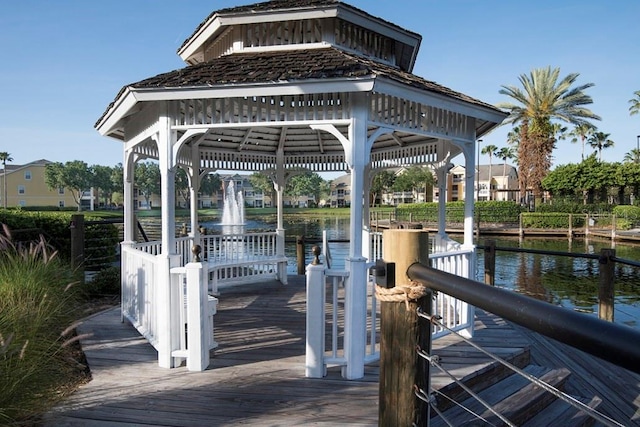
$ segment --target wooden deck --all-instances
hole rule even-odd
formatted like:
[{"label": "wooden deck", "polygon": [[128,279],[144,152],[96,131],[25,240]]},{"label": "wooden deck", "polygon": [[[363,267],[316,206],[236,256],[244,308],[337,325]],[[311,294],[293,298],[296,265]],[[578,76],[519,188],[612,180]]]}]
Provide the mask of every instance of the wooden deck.
[{"label": "wooden deck", "polygon": [[[111,309],[85,320],[79,332],[92,334],[82,344],[92,372],[93,379],[45,417],[45,426],[109,426],[132,425],[183,426],[233,426],[237,425],[274,426],[324,425],[375,426],[378,422],[378,366],[368,366],[364,379],[353,381],[342,380],[338,367],[330,368],[328,376],[322,379],[304,378],[305,324],[305,289],[304,276],[290,276],[288,286],[273,282],[222,289],[215,321],[216,339],[220,346],[214,352],[209,369],[203,372],[188,372],[185,367],[168,370],[157,367],[157,352],[127,323],[121,323],[119,309]],[[529,350],[530,338],[501,319],[478,312],[474,341],[503,357],[519,357]],[[473,377],[490,363],[487,357],[455,337],[447,337],[434,342],[434,353],[440,355],[446,367],[458,377]],[[627,399],[628,403],[622,411],[626,420],[638,420],[640,397],[638,382],[634,376],[627,376],[624,390],[615,393],[614,399]],[[452,381],[437,371],[432,381],[435,388],[444,388]],[[602,384],[602,386],[617,388],[617,384]]]}]

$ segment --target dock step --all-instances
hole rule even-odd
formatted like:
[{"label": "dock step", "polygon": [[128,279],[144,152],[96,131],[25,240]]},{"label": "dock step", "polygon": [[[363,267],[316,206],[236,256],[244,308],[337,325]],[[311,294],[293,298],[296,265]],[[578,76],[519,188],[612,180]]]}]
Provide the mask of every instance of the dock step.
[{"label": "dock step", "polygon": [[[538,386],[534,385],[520,375],[514,374],[479,392],[478,395],[504,417],[516,425],[520,425],[537,415],[554,401],[556,397]],[[451,425],[474,425],[478,420],[477,414],[490,425],[504,425],[503,421],[496,415],[487,409],[474,398],[469,398],[460,403],[472,413],[458,406],[453,407],[445,411],[443,415]],[[525,366],[524,371],[561,390],[570,375],[567,369],[554,369],[533,365]],[[440,416],[431,419],[431,426],[436,427],[448,425]]]},{"label": "dock step", "polygon": [[[520,427],[534,427],[552,425],[577,427],[588,426],[593,426],[596,421],[586,413],[561,400],[556,400],[541,412],[526,422]],[[596,396],[590,400],[582,397],[572,396],[576,399],[593,409],[598,409],[603,400]]]}]

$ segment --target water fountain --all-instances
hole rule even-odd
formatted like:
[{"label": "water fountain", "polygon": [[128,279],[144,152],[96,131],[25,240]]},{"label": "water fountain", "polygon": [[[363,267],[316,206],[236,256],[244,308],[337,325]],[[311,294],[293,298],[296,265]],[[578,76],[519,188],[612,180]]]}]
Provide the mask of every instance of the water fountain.
[{"label": "water fountain", "polygon": [[243,192],[241,190],[236,193],[234,181],[230,180],[227,185],[226,190],[224,195],[222,219],[220,224],[222,227],[222,235],[240,234],[244,234],[245,217]]},{"label": "water fountain", "polygon": [[223,204],[223,211],[221,225],[226,226],[241,226],[245,224],[244,201],[242,191],[235,192],[235,185],[232,179],[228,184],[225,193]]}]

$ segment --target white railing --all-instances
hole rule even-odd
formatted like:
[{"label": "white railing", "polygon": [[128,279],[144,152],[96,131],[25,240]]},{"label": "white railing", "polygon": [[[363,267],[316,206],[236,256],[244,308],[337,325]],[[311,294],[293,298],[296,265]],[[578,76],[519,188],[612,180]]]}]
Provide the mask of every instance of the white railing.
[{"label": "white railing", "polygon": [[154,284],[160,279],[158,272],[159,263],[157,256],[153,254],[154,246],[143,244],[132,246],[123,244],[121,250],[121,298],[122,316],[128,319],[135,328],[157,349],[158,339],[157,317],[154,308],[157,302],[156,288]]},{"label": "white railing", "polygon": [[[467,337],[471,337],[473,333],[474,318],[473,307],[463,301],[442,293],[438,293],[434,301],[432,311],[437,316],[442,316],[441,322],[445,324],[449,329],[456,331]],[[475,248],[463,249],[455,251],[435,253],[429,255],[432,268],[454,274],[461,277],[470,278],[470,266],[475,265]],[[449,330],[441,327],[433,326],[433,339],[449,334]]]},{"label": "white railing", "polygon": [[284,253],[284,248],[278,248],[278,234],[274,232],[258,233],[213,235],[202,236],[203,258],[208,264],[210,293],[217,294],[219,284],[237,284],[248,283],[266,279],[277,279],[286,285],[286,269],[287,259]]},{"label": "white railing", "polygon": [[[322,245],[325,264],[321,275],[314,269],[314,278],[307,284],[308,288],[322,287],[321,291],[315,288],[314,298],[307,300],[308,311],[315,316],[312,325],[322,331],[315,331],[309,338],[314,345],[321,346],[322,352],[317,347],[314,351],[316,355],[322,354],[321,360],[315,358],[311,364],[317,368],[308,370],[310,376],[320,375],[319,366],[335,365],[342,366],[347,365],[344,347],[344,307],[348,305],[345,299],[345,286],[349,286],[349,271],[332,268],[332,258],[326,232],[324,232]],[[430,238],[430,253],[429,258],[433,268],[468,278],[472,275],[471,266],[475,266],[475,247],[465,248],[459,243],[441,235],[433,234]],[[432,308],[436,314],[442,317],[442,321],[450,329],[469,337],[473,336],[473,306],[444,294],[437,294]],[[379,305],[375,295],[375,277],[367,275],[367,297],[365,352],[365,364],[379,360]],[[372,232],[369,250],[372,261],[382,258],[382,233]],[[443,336],[451,332],[444,328],[434,328],[433,339]],[[366,268],[374,266],[374,262],[370,262]]]},{"label": "white railing", "polygon": [[272,258],[278,255],[276,241],[278,235],[274,232],[266,232],[262,233],[233,234],[217,235],[208,235],[202,236],[202,240],[204,260],[213,263],[226,263],[230,264],[235,262],[240,263],[267,258]]}]

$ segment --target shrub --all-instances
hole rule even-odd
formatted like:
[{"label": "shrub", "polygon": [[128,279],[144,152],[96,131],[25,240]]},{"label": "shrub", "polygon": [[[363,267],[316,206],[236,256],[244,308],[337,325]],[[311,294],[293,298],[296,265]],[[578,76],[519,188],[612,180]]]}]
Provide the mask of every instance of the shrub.
[{"label": "shrub", "polygon": [[553,212],[545,213],[535,212],[533,213],[522,213],[522,226],[525,228],[552,229],[569,229],[570,225],[570,217],[572,222],[571,227],[575,228],[585,226],[585,215],[572,215],[564,213],[557,213]]},{"label": "shrub", "polygon": [[69,328],[76,316],[78,306],[77,287],[71,285],[74,281],[73,273],[51,250],[43,239],[27,246],[13,244],[9,230],[5,225],[4,234],[0,234],[0,423],[29,423],[36,416],[49,407],[60,394],[56,392],[63,385],[68,383],[68,377],[77,373],[77,363],[70,358],[73,342],[70,337],[74,328]]},{"label": "shrub", "polygon": [[119,267],[109,267],[96,273],[92,280],[86,284],[86,287],[89,297],[98,297],[108,295],[120,295],[121,287],[120,275],[121,271]]},{"label": "shrub", "polygon": [[[475,212],[482,222],[507,223],[518,223],[519,219],[519,214],[523,210],[520,205],[514,202],[504,201],[480,201],[475,204]],[[397,207],[397,217],[401,220],[410,220],[424,222],[437,222],[439,209],[437,201],[428,203],[405,204]],[[464,210],[465,206],[464,201],[446,202],[446,220],[447,224],[458,223],[464,222]]]}]

